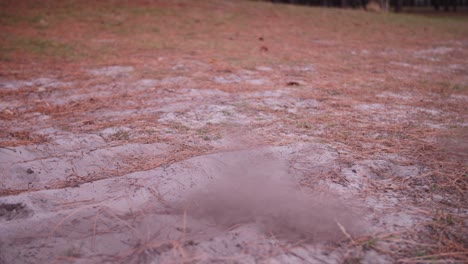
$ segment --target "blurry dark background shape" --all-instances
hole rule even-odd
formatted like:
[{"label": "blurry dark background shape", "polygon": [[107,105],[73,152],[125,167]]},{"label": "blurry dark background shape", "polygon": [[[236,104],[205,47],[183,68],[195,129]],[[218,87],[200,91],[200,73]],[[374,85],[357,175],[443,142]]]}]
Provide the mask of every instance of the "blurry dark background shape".
[{"label": "blurry dark background shape", "polygon": [[467,11],[468,7],[468,0],[269,0],[274,3],[283,3],[316,6],[332,7],[355,8],[360,8],[367,9],[370,3],[374,3],[379,6],[381,10],[390,10],[390,8],[396,12],[407,11],[412,11],[416,10],[421,11],[443,11],[447,12],[452,11],[454,12],[459,11]]}]

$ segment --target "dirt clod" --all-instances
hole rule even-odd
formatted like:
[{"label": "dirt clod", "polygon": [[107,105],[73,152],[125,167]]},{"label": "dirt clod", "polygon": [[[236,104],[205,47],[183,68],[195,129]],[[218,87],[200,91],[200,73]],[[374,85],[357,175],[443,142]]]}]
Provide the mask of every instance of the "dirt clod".
[{"label": "dirt clod", "polygon": [[31,215],[32,211],[28,209],[26,205],[21,203],[16,203],[10,204],[6,203],[2,203],[1,205],[0,203],[0,220],[10,221],[18,219],[25,218]]}]

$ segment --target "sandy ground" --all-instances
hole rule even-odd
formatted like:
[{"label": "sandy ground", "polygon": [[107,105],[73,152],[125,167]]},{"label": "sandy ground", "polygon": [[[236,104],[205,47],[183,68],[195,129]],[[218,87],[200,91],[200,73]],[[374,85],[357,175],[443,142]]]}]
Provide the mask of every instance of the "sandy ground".
[{"label": "sandy ground", "polygon": [[[362,263],[424,263],[429,261],[459,263],[468,259],[466,184],[467,171],[468,39],[465,31],[454,27],[468,24],[461,18],[449,20],[367,13],[362,11],[323,9],[246,2],[202,1],[196,6],[184,1],[156,1],[147,5],[168,17],[159,25],[159,32],[172,23],[178,26],[172,31],[164,32],[167,43],[148,49],[148,41],[160,41],[160,37],[148,38],[148,28],[136,29],[129,38],[124,28],[115,28],[114,21],[140,21],[130,15],[135,11],[139,19],[152,19],[133,6],[101,13],[105,29],[90,28],[97,21],[71,16],[76,36],[63,29],[50,14],[34,22],[14,22],[2,20],[2,28],[12,36],[35,35],[58,36],[71,43],[83,32],[97,33],[82,58],[14,49],[3,51],[0,82],[0,263]],[[5,5],[8,19],[29,5],[25,3]],[[186,36],[190,30],[184,19],[190,19],[201,34]],[[120,52],[101,55],[103,42]],[[211,20],[204,25],[205,12],[215,6]],[[305,21],[323,23],[305,31]],[[282,26],[268,27],[272,21],[284,21]],[[354,33],[345,27],[354,23]]]}]

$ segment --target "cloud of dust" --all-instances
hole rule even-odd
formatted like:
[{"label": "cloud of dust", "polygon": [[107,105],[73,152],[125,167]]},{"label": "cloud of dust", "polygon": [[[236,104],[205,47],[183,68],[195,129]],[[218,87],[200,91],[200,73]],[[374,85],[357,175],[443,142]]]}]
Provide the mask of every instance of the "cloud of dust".
[{"label": "cloud of dust", "polygon": [[344,228],[347,233],[353,235],[361,232],[363,226],[358,209],[350,204],[343,201],[336,195],[329,192],[302,193],[299,189],[294,176],[288,173],[288,163],[273,157],[252,157],[244,156],[224,160],[224,167],[219,178],[207,186],[188,195],[184,205],[189,215],[209,220],[223,227],[228,227],[238,224],[255,222],[267,235],[273,235],[280,238],[292,239],[325,240],[329,241],[345,238],[345,234],[340,226]]}]

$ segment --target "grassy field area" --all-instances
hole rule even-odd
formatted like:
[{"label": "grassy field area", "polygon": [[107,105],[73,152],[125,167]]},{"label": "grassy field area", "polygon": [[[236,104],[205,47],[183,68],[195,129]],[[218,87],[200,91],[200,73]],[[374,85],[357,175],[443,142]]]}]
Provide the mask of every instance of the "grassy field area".
[{"label": "grassy field area", "polygon": [[[254,2],[247,2],[240,4],[229,2],[212,3],[203,1],[195,3],[177,1],[169,3],[156,2],[146,3],[129,3],[124,1],[91,3],[80,1],[50,1],[46,3],[22,1],[2,1],[2,10],[0,16],[0,23],[2,27],[2,60],[9,61],[14,57],[20,59],[64,59],[79,62],[85,61],[110,62],[114,60],[146,54],[173,54],[192,56],[196,53],[231,63],[261,64],[265,62],[276,63],[276,59],[286,59],[296,62],[309,53],[308,46],[315,36],[322,38],[342,38],[347,40],[349,45],[361,43],[371,47],[392,46],[415,44],[437,38],[446,38],[467,36],[466,25],[468,18],[464,16],[427,17],[418,15],[369,13],[364,11],[316,8]],[[275,52],[274,56],[270,53],[259,53],[251,46],[258,46],[258,37],[263,37]],[[285,41],[290,42],[287,48],[282,45]]]}]

